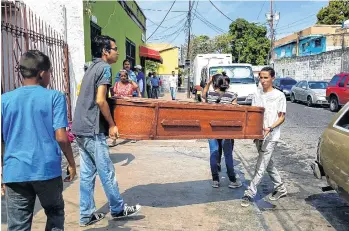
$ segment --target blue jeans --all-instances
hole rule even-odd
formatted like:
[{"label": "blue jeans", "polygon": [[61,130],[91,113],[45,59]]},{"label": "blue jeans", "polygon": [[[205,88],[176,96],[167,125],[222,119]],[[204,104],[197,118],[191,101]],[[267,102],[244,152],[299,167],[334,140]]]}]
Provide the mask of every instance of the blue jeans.
[{"label": "blue jeans", "polygon": [[175,100],[176,98],[176,88],[174,87],[170,87],[170,89],[172,100]]},{"label": "blue jeans", "polygon": [[[236,177],[234,169],[233,158],[233,147],[232,140],[230,139],[222,139],[222,144],[225,160],[227,170],[227,174],[229,178],[230,181],[234,182],[236,181]],[[219,175],[218,170],[217,161],[219,158],[219,144],[217,139],[209,139],[208,142],[209,142],[210,154],[210,164],[212,176],[213,181],[219,181]]]},{"label": "blue jeans", "polygon": [[84,224],[88,222],[92,215],[96,210],[94,199],[94,195],[95,181],[97,172],[99,176],[109,203],[110,210],[112,214],[120,213],[124,208],[124,202],[120,195],[116,178],[114,166],[109,156],[109,148],[107,144],[105,134],[98,134],[93,136],[77,136],[76,140],[79,147],[80,157],[80,224]]},{"label": "blue jeans", "polygon": [[60,176],[53,179],[42,181],[20,182],[6,184],[6,193],[5,193],[7,208],[7,214],[8,230],[13,231],[27,231],[31,230],[34,209],[36,197],[38,197],[47,217],[45,231],[60,231],[64,230],[64,203],[62,194],[63,188],[63,184],[62,177]]}]

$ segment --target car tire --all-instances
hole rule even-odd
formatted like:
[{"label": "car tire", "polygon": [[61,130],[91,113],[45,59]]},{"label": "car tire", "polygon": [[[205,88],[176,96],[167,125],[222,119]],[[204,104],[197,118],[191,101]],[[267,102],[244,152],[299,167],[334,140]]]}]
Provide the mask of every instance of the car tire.
[{"label": "car tire", "polygon": [[290,99],[292,103],[296,103],[295,97],[293,93],[292,93],[290,97]]},{"label": "car tire", "polygon": [[311,96],[308,96],[307,99],[307,105],[308,107],[312,107],[312,105],[313,105]]},{"label": "car tire", "polygon": [[339,106],[338,99],[336,96],[332,96],[330,99],[330,111],[335,112],[337,112],[339,110]]}]

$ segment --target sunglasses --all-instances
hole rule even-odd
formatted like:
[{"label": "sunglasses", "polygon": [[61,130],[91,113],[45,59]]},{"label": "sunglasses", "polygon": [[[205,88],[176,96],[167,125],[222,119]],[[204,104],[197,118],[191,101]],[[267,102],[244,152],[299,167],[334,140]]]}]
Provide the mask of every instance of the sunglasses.
[{"label": "sunglasses", "polygon": [[112,48],[109,49],[112,50],[117,51],[119,49],[116,47]]}]

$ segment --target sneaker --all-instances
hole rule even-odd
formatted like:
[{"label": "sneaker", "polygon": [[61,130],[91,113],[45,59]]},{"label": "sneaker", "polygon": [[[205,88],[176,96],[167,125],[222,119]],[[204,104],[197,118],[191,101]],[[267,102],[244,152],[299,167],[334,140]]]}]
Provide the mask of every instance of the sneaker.
[{"label": "sneaker", "polygon": [[285,197],[287,195],[287,191],[274,191],[270,197],[269,198],[271,201],[275,201],[281,198],[281,197]]},{"label": "sneaker", "polygon": [[220,184],[219,181],[213,181],[212,186],[214,188],[219,188]]},{"label": "sneaker", "polygon": [[105,218],[105,214],[101,213],[93,213],[89,219],[90,220],[86,223],[80,223],[80,227],[86,227],[90,225],[94,224]]},{"label": "sneaker", "polygon": [[118,219],[128,217],[134,216],[135,215],[140,211],[141,207],[141,206],[137,204],[138,205],[133,206],[129,206],[126,204],[125,203],[124,209],[123,211],[117,214],[111,214],[111,215],[113,219]]},{"label": "sneaker", "polygon": [[242,205],[242,207],[246,207],[250,206],[253,202],[253,198],[247,195],[246,195],[242,197],[241,207]]},{"label": "sneaker", "polygon": [[136,143],[138,141],[136,140],[131,140],[131,143]]},{"label": "sneaker", "polygon": [[242,184],[240,180],[240,179],[237,178],[235,182],[232,181],[232,183],[231,181],[228,187],[231,188],[238,188],[242,186]]}]

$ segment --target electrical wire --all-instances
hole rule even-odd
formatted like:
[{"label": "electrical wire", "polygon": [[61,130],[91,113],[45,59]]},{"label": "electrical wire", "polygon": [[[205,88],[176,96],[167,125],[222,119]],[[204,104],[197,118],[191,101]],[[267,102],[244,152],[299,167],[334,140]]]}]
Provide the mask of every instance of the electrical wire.
[{"label": "electrical wire", "polygon": [[235,20],[233,20],[226,15],[218,8],[216,6],[211,0],[209,0],[210,3],[224,16],[228,19],[233,22]]},{"label": "electrical wire", "polygon": [[[173,17],[169,18],[163,21],[165,22],[170,20],[173,19],[177,18],[184,15],[187,15],[187,13],[184,13],[177,15]],[[155,25],[158,25],[158,23],[153,21],[148,18],[146,19],[153,23],[152,25],[148,25],[146,26],[151,27]],[[160,26],[163,28],[170,28],[168,27]]]},{"label": "electrical wire", "polygon": [[[165,11],[167,10],[157,9],[141,9],[144,11]],[[182,11],[176,10],[174,11],[170,11],[173,12],[183,12],[188,13],[188,11]]]},{"label": "electrical wire", "polygon": [[176,1],[177,0],[173,1],[173,2],[170,8],[167,12],[165,16],[161,22],[155,30],[146,40],[149,40],[156,32],[164,21],[174,5]]},{"label": "electrical wire", "polygon": [[285,26],[283,26],[277,29],[281,30],[285,28],[290,28],[290,25],[293,25],[297,23],[298,22],[302,21],[311,17],[317,14],[312,14],[308,16],[293,22]]},{"label": "electrical wire", "polygon": [[257,20],[258,20],[260,15],[267,0],[265,0],[263,3],[263,4],[258,15]]},{"label": "electrical wire", "polygon": [[206,19],[198,12],[196,14],[197,18],[210,28],[218,33],[226,33],[228,32],[211,23]]}]

